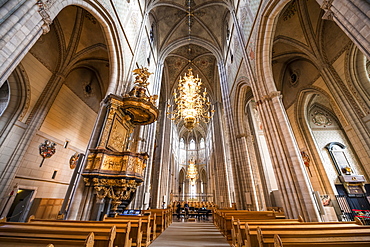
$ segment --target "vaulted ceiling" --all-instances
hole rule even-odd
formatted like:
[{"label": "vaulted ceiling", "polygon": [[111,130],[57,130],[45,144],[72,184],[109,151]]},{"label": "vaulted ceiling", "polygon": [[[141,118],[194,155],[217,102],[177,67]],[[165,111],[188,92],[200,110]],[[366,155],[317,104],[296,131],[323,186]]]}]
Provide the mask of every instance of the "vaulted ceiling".
[{"label": "vaulted ceiling", "polygon": [[[159,47],[162,49],[175,43],[182,39],[187,39],[189,34],[189,25],[191,29],[192,39],[200,39],[216,48],[221,48],[222,29],[223,23],[223,18],[228,11],[224,2],[222,1],[198,0],[178,0],[176,1],[157,1],[154,6],[152,13],[156,19],[159,31],[158,35],[159,43]],[[189,11],[190,13],[190,26],[189,23]]]},{"label": "vaulted ceiling", "polygon": [[315,0],[293,0],[287,4],[281,12],[277,23],[272,54],[272,62],[275,82],[277,89],[282,91],[283,97],[283,102],[286,108],[290,107],[295,101],[297,96],[302,89],[314,83],[320,76],[320,71],[325,63],[331,64],[351,43],[349,39],[333,21],[329,21],[322,19],[323,11]]},{"label": "vaulted ceiling", "polygon": [[[157,46],[160,54],[165,58],[164,63],[164,67],[165,75],[163,81],[166,85],[168,97],[177,85],[179,78],[185,74],[191,66],[193,73],[201,78],[204,86],[210,94],[211,99],[214,98],[215,92],[213,91],[216,83],[219,83],[217,65],[217,56],[219,59],[222,53],[225,22],[225,18],[229,11],[225,1],[200,0],[187,0],[165,1],[153,1],[151,7],[152,9],[151,14],[156,23]],[[201,125],[199,131],[203,132],[205,125]]]}]

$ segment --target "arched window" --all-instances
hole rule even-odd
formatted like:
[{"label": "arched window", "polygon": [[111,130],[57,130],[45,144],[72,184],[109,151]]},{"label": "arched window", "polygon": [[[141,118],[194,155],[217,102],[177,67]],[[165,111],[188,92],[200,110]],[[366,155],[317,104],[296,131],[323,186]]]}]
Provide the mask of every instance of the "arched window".
[{"label": "arched window", "polygon": [[200,142],[199,146],[200,144],[200,148],[205,148],[205,145],[204,138],[201,138]]},{"label": "arched window", "polygon": [[185,149],[185,145],[184,140],[185,139],[181,138],[180,143],[180,149]]},{"label": "arched window", "polygon": [[185,142],[183,138],[180,139],[180,143],[179,147],[180,146],[179,150],[180,164],[185,164],[186,162],[186,157]]},{"label": "arched window", "polygon": [[0,116],[1,116],[7,107],[9,102],[9,88],[8,81],[5,81],[3,85],[1,86],[0,91]]},{"label": "arched window", "polygon": [[354,173],[353,168],[352,168],[345,152],[345,148],[346,148],[344,144],[337,142],[332,142],[327,145],[324,147],[328,150],[334,164],[338,173],[338,175],[350,175]]},{"label": "arched window", "polygon": [[189,148],[191,150],[195,150],[196,148],[195,141],[193,138],[191,141],[190,139]]}]

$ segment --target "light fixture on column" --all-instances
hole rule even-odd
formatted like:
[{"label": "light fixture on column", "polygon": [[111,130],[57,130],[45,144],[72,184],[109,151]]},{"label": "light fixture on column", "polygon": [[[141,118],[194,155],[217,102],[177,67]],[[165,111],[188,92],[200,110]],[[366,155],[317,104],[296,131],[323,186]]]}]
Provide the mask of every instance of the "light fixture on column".
[{"label": "light fixture on column", "polygon": [[[184,77],[179,79],[177,90],[173,94],[174,101],[174,105],[172,105],[168,102],[168,106],[167,116],[172,120],[181,121],[179,120],[184,120],[184,125],[188,130],[192,130],[198,123],[203,122],[208,123],[213,116],[214,112],[214,109],[210,102],[205,87],[203,93],[201,88],[202,83],[200,78],[193,75],[192,69],[189,65],[188,74],[185,73]],[[188,7],[189,45],[188,52],[189,50],[189,64],[191,64],[190,53],[190,48],[192,19],[191,4],[191,0],[188,0]]]}]

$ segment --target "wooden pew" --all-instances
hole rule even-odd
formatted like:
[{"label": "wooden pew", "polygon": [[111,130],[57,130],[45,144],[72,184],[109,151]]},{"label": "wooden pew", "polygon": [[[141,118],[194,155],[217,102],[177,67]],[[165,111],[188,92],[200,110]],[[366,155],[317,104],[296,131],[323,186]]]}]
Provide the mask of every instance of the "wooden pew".
[{"label": "wooden pew", "polygon": [[158,237],[172,222],[172,209],[150,209],[148,210],[143,210],[144,215],[145,214],[148,213],[152,214],[156,214],[156,236]]},{"label": "wooden pew", "polygon": [[137,222],[140,224],[141,238],[140,245],[138,244],[135,246],[142,246],[147,247],[154,240],[150,237],[153,235],[152,232],[152,227],[151,218],[149,214],[147,215],[115,215],[115,217],[104,217],[103,221],[106,222],[125,222],[129,221],[133,222]]},{"label": "wooden pew", "polygon": [[[156,240],[157,235],[156,214],[154,213],[147,213],[143,216],[138,216],[142,218],[143,230],[143,238],[145,241],[146,235],[150,236],[148,239],[151,243],[155,238]],[[130,216],[117,215],[113,218],[109,217],[104,217],[103,221],[104,219],[105,221],[109,220],[113,221],[117,220],[122,221],[120,220],[125,220],[129,219],[134,220],[136,216],[133,216],[133,218],[130,218]]]},{"label": "wooden pew", "polygon": [[267,207],[267,211],[274,211],[277,218],[285,218],[285,214],[282,207]]},{"label": "wooden pew", "polygon": [[32,246],[36,247],[40,246],[44,246],[51,243],[61,247],[68,246],[78,247],[82,246],[91,247],[101,247],[106,246],[113,247],[113,243],[115,238],[116,228],[113,227],[107,231],[99,229],[93,229],[96,233],[86,230],[78,228],[60,228],[52,226],[32,226],[25,223],[9,223],[0,223],[0,241],[2,247],[15,246]]},{"label": "wooden pew", "polygon": [[223,232],[224,236],[227,236],[228,241],[229,240],[231,239],[231,228],[233,220],[236,219],[242,221],[257,221],[255,220],[262,221],[266,221],[276,220],[275,216],[272,212],[268,211],[268,212],[263,211],[260,211],[256,212],[251,212],[239,214],[232,214],[228,213],[223,215],[223,219],[221,225]]},{"label": "wooden pew", "polygon": [[236,246],[253,246],[257,245],[257,232],[256,230],[259,226],[262,230],[267,229],[274,229],[274,230],[291,228],[292,229],[342,229],[357,229],[357,227],[362,225],[362,223],[357,221],[349,222],[302,222],[290,220],[284,219],[286,220],[279,220],[267,222],[242,222],[237,220],[233,222],[234,230],[235,235],[231,238],[237,242]]},{"label": "wooden pew", "polygon": [[238,218],[243,218],[243,217],[247,220],[268,220],[275,219],[277,218],[276,213],[275,211],[252,211],[246,210],[224,209],[220,210],[216,208],[213,212],[214,218],[214,224],[221,229],[226,227],[226,221],[231,219],[231,217]]},{"label": "wooden pew", "polygon": [[264,230],[284,230],[293,229],[297,230],[302,229],[310,229],[314,230],[327,229],[358,229],[359,226],[361,226],[361,222],[304,222],[294,222],[291,220],[276,220],[269,222],[248,222],[234,221],[233,224],[234,229],[232,238],[233,242],[232,241],[233,246],[257,246],[257,229],[258,227]]},{"label": "wooden pew", "polygon": [[217,218],[217,222],[216,225],[224,236],[226,237],[228,241],[232,241],[232,235],[231,233],[233,221],[234,219],[238,219],[242,221],[259,221],[266,220],[270,221],[276,219],[276,215],[274,211],[257,211],[237,210],[216,210],[215,214],[217,215],[216,220]]},{"label": "wooden pew", "polygon": [[[45,247],[45,243],[48,242],[48,243],[52,242],[58,246],[56,247],[94,247],[94,233],[90,232],[85,239],[75,239],[77,238],[72,239],[56,238],[55,235],[49,235],[45,234],[41,235],[37,234],[33,234],[31,237],[23,236],[18,236],[14,235],[10,236],[2,235],[0,237],[1,246],[4,247]],[[54,247],[54,244],[47,244],[46,247]]]},{"label": "wooden pew", "polygon": [[157,222],[156,217],[156,213],[150,213],[150,223],[152,230],[151,235],[151,239],[154,240],[157,238],[157,229],[156,220]]},{"label": "wooden pew", "polygon": [[[132,225],[137,228],[138,226],[129,222],[123,222],[125,223],[117,222],[112,222],[90,221],[86,221],[64,220],[43,220],[35,219],[32,215],[28,221],[27,225],[32,226],[43,226],[63,228],[69,229],[72,228],[82,228],[91,231],[95,229],[109,229],[115,226],[116,230],[116,237],[114,241],[114,246],[132,246],[132,232],[131,234]],[[25,223],[13,223],[9,222],[8,224],[14,224],[12,225],[21,224]]]},{"label": "wooden pew", "polygon": [[155,234],[157,226],[156,223],[156,214],[148,213],[143,214],[145,215],[120,215],[116,214],[114,217],[110,217],[104,216],[103,221],[112,220],[110,221],[120,220],[118,221],[125,220],[123,221],[129,220],[134,221],[132,220],[137,220],[140,218],[142,219],[143,231],[143,237],[147,237],[145,236],[147,232],[151,231],[150,238],[151,243],[156,237],[156,234]]},{"label": "wooden pew", "polygon": [[362,229],[344,230],[333,229],[304,231],[300,230],[284,231],[280,231],[280,233],[275,233],[271,237],[272,232],[263,231],[259,228],[257,229],[259,242],[258,245],[260,247],[278,247],[287,246],[302,247],[306,247],[314,245],[318,245],[321,247],[332,247],[339,246],[343,247],[364,246],[370,246],[370,228],[365,226],[359,227]]},{"label": "wooden pew", "polygon": [[[258,217],[248,217],[251,213],[259,216],[259,212],[255,212],[241,211],[237,212],[230,210],[215,210],[215,215],[218,215],[217,223],[220,229],[233,247],[253,247],[257,246],[262,247],[279,246],[294,246],[298,247],[303,246],[311,246],[314,244],[329,246],[370,246],[370,226],[363,226],[361,222],[303,222],[303,218],[293,220],[276,218],[277,219],[266,219],[266,216]],[[232,224],[229,226],[228,219],[231,215]],[[347,241],[343,236],[347,236]],[[309,241],[305,240],[312,239]]]},{"label": "wooden pew", "polygon": [[[231,232],[232,246],[244,246],[248,245],[245,243],[250,243],[251,239],[250,241],[251,235],[250,237],[249,230],[251,226],[251,228],[255,228],[258,226],[267,226],[271,225],[275,226],[286,225],[295,225],[303,223],[298,219],[279,219],[268,221],[270,220],[250,221],[242,221],[239,219],[237,220],[232,220],[232,228]],[[256,242],[258,241],[253,241]]]}]

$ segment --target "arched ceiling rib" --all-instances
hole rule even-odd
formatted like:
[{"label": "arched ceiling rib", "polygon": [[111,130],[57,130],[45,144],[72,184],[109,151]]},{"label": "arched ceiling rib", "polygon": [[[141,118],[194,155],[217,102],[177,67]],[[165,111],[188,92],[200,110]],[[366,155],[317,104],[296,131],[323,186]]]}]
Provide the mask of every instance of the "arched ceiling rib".
[{"label": "arched ceiling rib", "polygon": [[[175,2],[159,1],[152,5],[150,14],[153,15],[157,22],[156,23],[158,32],[157,36],[158,40],[158,46],[161,50],[170,45],[185,37],[189,38],[189,31],[188,0],[184,0],[181,2]],[[221,1],[197,0],[191,0],[191,7],[190,11],[191,13],[190,34],[193,38],[197,37],[206,41],[216,47],[222,47],[222,27],[224,26],[223,19],[219,17],[222,16],[228,11],[227,5]],[[195,39],[191,39],[191,43],[194,43]]]},{"label": "arched ceiling rib", "polygon": [[[151,15],[156,22],[156,40],[159,53],[159,61],[163,61],[167,76],[163,78],[163,82],[166,86],[167,91],[165,97],[171,97],[171,93],[176,86],[180,77],[187,73],[190,66],[193,70],[193,73],[201,78],[204,87],[206,87],[211,99],[215,98],[215,93],[216,83],[219,83],[217,73],[217,62],[222,60],[224,36],[223,30],[226,24],[223,18],[229,11],[228,3],[224,1],[198,0],[189,0],[166,1],[159,0],[150,2],[148,6]],[[199,125],[199,131],[203,132],[207,129],[207,125]],[[179,133],[184,131],[180,122],[178,126]],[[190,23],[189,20],[189,11],[188,6],[190,1]]]}]

